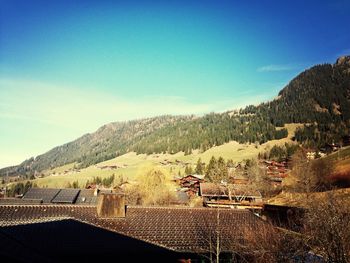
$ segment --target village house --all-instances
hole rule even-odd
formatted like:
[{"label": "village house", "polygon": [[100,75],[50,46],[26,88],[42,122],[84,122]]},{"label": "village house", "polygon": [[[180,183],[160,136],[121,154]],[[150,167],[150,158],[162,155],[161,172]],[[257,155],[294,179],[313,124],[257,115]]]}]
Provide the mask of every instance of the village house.
[{"label": "village house", "polygon": [[260,160],[259,165],[260,167],[266,171],[266,174],[270,180],[272,185],[276,187],[281,186],[283,179],[287,177],[290,171],[288,164],[286,161],[280,162],[265,160]]},{"label": "village house", "polygon": [[326,156],[326,154],[322,152],[318,151],[308,151],[306,154],[307,159],[309,160],[313,160],[317,158],[318,157],[322,157]]},{"label": "village house", "polygon": [[113,170],[125,168],[129,165],[123,164],[119,165],[115,164],[116,165],[111,165],[95,166],[98,168],[102,170]]},{"label": "village house", "polygon": [[204,183],[200,183],[200,196],[202,196],[204,206],[211,207],[218,207],[241,208],[261,208],[262,202],[262,197],[261,193],[249,185],[241,184],[226,184]]},{"label": "village house", "polygon": [[204,179],[205,175],[191,174],[193,175],[187,175],[183,177],[177,178],[175,178],[175,179],[180,186],[180,187],[179,191],[184,192],[186,192],[189,197],[192,196],[198,196],[199,192],[199,187],[201,182],[204,182]]},{"label": "village house", "polygon": [[333,142],[334,143],[327,143],[319,150],[325,154],[329,154],[337,151],[342,147],[350,145],[350,136],[345,136],[341,139],[343,139],[343,141],[342,145],[338,144]]}]

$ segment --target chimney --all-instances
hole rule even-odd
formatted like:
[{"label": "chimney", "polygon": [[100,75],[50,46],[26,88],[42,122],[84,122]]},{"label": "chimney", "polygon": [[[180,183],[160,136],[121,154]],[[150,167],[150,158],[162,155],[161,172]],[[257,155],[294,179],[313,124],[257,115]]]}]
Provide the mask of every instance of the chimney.
[{"label": "chimney", "polygon": [[99,196],[97,206],[97,211],[98,217],[105,218],[121,218],[125,217],[126,210],[125,201],[125,196],[124,194],[116,193],[101,193]]}]

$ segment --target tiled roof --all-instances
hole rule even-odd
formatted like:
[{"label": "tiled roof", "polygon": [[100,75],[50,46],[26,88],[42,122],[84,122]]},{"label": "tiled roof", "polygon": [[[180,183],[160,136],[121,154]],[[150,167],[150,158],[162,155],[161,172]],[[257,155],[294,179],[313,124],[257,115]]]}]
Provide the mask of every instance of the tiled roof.
[{"label": "tiled roof", "polygon": [[189,175],[200,180],[203,180],[205,177],[205,175],[195,174],[191,174],[193,175]]},{"label": "tiled roof", "polygon": [[27,224],[42,221],[53,220],[56,218],[69,218],[99,227],[141,240],[176,251],[185,252],[199,252],[208,251],[210,245],[209,240],[216,240],[215,236],[218,229],[223,251],[229,251],[233,243],[240,243],[244,242],[245,231],[250,230],[255,231],[267,226],[266,223],[249,211],[223,209],[197,208],[188,208],[134,207],[127,207],[126,218],[110,219],[102,219],[97,217],[96,207],[92,206],[76,205],[0,205],[0,226],[4,226],[10,224]]},{"label": "tiled roof", "polygon": [[255,189],[253,189],[250,185],[240,184],[228,184],[226,185],[210,183],[200,183],[200,192],[201,196],[207,196],[224,197],[228,197],[229,189],[228,190],[229,187],[232,194],[232,195],[239,196],[245,196],[250,197],[261,198],[261,193]]},{"label": "tiled roof", "polygon": [[40,204],[42,203],[42,199],[38,199],[20,198],[0,198],[0,205],[9,205],[14,204],[21,205]]}]

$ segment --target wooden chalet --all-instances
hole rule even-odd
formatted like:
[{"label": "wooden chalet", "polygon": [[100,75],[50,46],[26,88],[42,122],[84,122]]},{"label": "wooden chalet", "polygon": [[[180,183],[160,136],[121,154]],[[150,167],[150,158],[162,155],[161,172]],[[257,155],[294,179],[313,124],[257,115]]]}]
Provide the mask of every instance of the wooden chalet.
[{"label": "wooden chalet", "polygon": [[204,183],[200,183],[200,196],[202,196],[204,205],[210,207],[219,207],[242,208],[261,208],[262,204],[262,197],[261,193],[249,185],[243,184],[224,184]]},{"label": "wooden chalet", "polygon": [[321,151],[326,153],[329,154],[333,152],[335,152],[341,148],[339,144],[332,143],[329,143],[325,144],[325,146],[321,148]]},{"label": "wooden chalet", "polygon": [[261,162],[260,160],[260,166],[266,170],[266,174],[269,178],[273,186],[280,186],[282,183],[283,179],[287,177],[290,171],[288,167],[288,163],[286,161],[282,162],[270,161],[266,160],[262,160]]},{"label": "wooden chalet", "polygon": [[191,175],[187,175],[179,179],[178,182],[181,188],[180,191],[185,192],[186,192],[188,196],[195,196],[199,194],[199,189],[200,183],[204,182],[204,175],[193,174]]}]

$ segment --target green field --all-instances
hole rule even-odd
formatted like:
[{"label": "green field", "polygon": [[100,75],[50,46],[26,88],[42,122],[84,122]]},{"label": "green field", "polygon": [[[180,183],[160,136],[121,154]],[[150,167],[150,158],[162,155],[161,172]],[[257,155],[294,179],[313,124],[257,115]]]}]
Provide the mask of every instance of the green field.
[{"label": "green field", "polygon": [[[213,155],[217,158],[221,156],[226,160],[231,159],[235,162],[239,162],[247,159],[256,158],[259,152],[263,152],[269,150],[274,145],[283,145],[287,142],[291,143],[291,137],[294,135],[295,129],[302,124],[288,124],[285,126],[288,130],[288,137],[280,140],[273,140],[261,145],[249,144],[240,144],[234,141],[218,146],[212,148],[204,152],[194,151],[191,155],[186,155],[182,152],[174,154],[155,154],[149,155],[141,154],[137,155],[136,153],[132,152],[104,162],[79,170],[74,169],[74,163],[53,169],[44,171],[45,177],[33,180],[39,187],[65,187],[70,183],[78,181],[80,187],[84,187],[87,181],[97,176],[102,178],[110,176],[113,174],[117,177],[121,174],[124,179],[131,181],[144,174],[149,170],[153,168],[160,168],[172,175],[178,174],[179,170],[183,174],[187,164],[192,165],[193,169],[199,157],[207,164]],[[100,169],[107,166],[118,166],[118,169]]]}]

